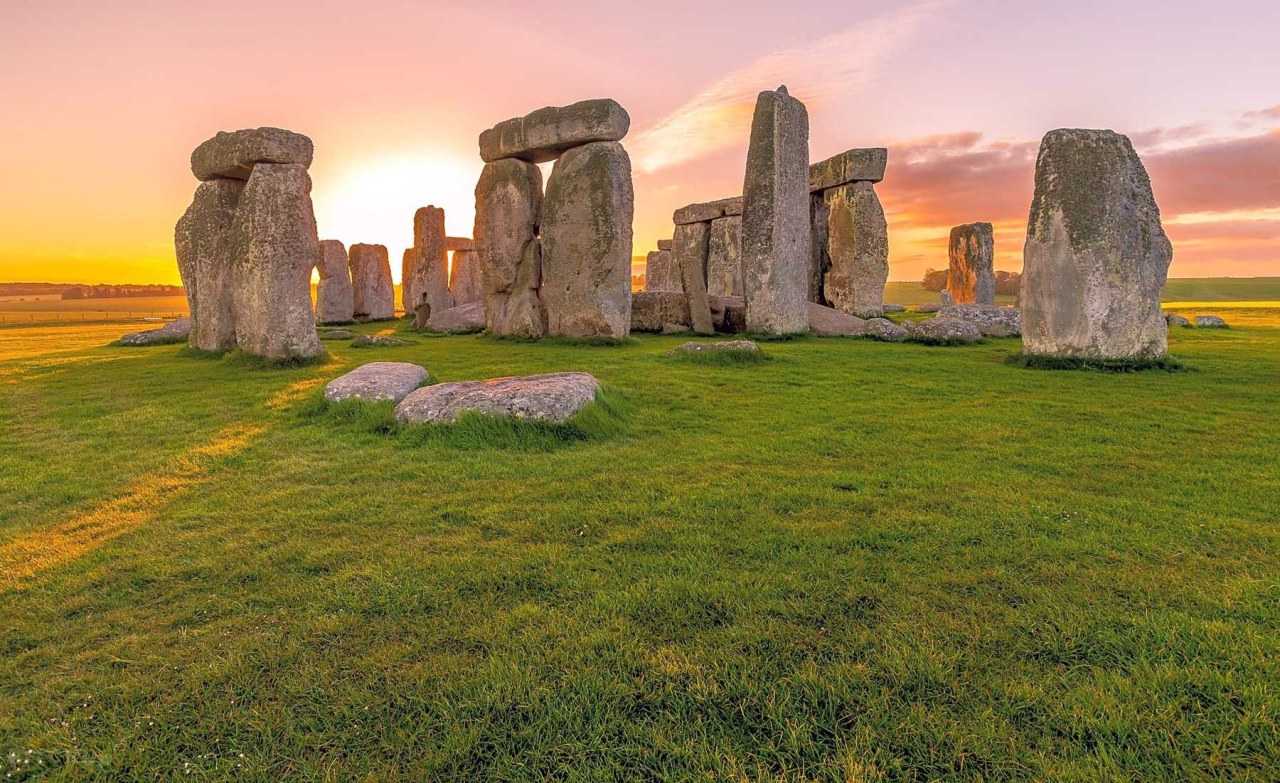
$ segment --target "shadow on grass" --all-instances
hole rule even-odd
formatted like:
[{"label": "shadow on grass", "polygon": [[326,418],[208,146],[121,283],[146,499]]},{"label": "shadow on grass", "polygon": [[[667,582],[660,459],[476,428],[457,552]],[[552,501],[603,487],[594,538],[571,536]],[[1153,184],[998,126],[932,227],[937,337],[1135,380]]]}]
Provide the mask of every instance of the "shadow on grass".
[{"label": "shadow on grass", "polygon": [[466,413],[454,423],[404,424],[395,420],[394,405],[391,401],[368,402],[353,400],[329,403],[320,392],[298,410],[302,418],[313,421],[327,421],[343,427],[388,437],[402,445],[410,447],[436,446],[464,450],[490,449],[547,452],[580,443],[610,439],[623,434],[629,405],[615,393],[598,392],[593,403],[563,423],[512,418],[478,413]]},{"label": "shadow on grass", "polygon": [[1155,359],[1092,359],[1076,357],[1059,357],[1020,353],[1015,353],[1004,359],[1005,363],[1014,366],[1033,369],[1090,371],[1114,373],[1125,373],[1147,371],[1182,372],[1194,369],[1172,356]]}]

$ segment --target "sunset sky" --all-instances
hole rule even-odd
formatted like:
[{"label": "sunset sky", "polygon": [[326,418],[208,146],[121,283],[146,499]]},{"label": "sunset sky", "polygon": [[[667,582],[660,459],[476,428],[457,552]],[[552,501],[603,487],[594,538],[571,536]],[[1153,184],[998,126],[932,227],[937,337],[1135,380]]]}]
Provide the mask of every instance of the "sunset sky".
[{"label": "sunset sky", "polygon": [[673,208],[741,192],[748,128],[756,93],[783,83],[809,107],[812,161],[858,145],[890,147],[889,173],[877,189],[889,213],[892,279],[918,279],[927,267],[944,267],[949,227],[982,219],[995,223],[998,268],[1019,270],[1036,147],[1044,131],[1063,126],[1111,128],[1129,135],[1145,159],[1174,249],[1173,277],[1280,275],[1280,10],[1278,2],[947,2],[673,2],[622,3],[390,2],[83,2],[6,0],[0,10],[0,159],[0,281],[177,282],[171,232],[197,185],[187,165],[191,149],[218,130],[273,125],[302,132],[314,139],[313,195],[321,237],[387,244],[394,260],[410,241],[412,212],[428,202],[445,207],[450,234],[470,236],[480,131],[502,119],[590,97],[614,97],[629,110],[636,196],[635,255],[670,235]]}]

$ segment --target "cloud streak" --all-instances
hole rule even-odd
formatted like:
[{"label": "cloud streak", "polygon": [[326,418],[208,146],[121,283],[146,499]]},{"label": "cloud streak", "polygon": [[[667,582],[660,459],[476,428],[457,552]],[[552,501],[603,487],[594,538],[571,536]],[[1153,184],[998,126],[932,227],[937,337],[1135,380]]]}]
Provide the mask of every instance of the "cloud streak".
[{"label": "cloud streak", "polygon": [[868,84],[885,58],[900,47],[928,17],[949,3],[945,0],[920,3],[841,30],[805,45],[772,52],[730,73],[698,93],[655,124],[636,135],[629,147],[638,169],[647,174],[699,158],[729,146],[746,143],[757,93],[786,83],[792,93],[805,102],[811,111],[834,99],[844,98]]}]

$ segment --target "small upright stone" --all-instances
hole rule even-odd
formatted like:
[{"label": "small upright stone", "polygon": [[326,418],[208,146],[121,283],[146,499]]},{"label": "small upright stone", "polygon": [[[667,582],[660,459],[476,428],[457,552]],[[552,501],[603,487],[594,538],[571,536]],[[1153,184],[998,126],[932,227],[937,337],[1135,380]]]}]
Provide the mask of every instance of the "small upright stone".
[{"label": "small upright stone", "polygon": [[449,293],[449,274],[444,210],[433,205],[417,209],[414,218],[414,253],[406,255],[406,277],[402,277],[403,310],[407,313],[415,313],[418,305],[424,302],[430,306],[432,312],[440,312],[453,307],[453,301]]},{"label": "small upright stone", "polygon": [[742,217],[738,215],[719,218],[710,223],[710,230],[707,267],[707,292],[709,296],[726,296],[739,297],[743,296],[741,249]]},{"label": "small upright stone", "polygon": [[705,267],[708,254],[710,228],[707,222],[675,225],[673,243],[674,263],[680,278],[681,288],[687,296],[692,328],[697,334],[714,334],[714,327],[706,288]]},{"label": "small upright stone", "polygon": [[645,285],[645,292],[683,292],[680,278],[675,266],[672,252],[669,248],[664,250],[659,250],[648,253],[646,260]]},{"label": "small upright stone", "polygon": [[823,296],[836,308],[862,318],[873,318],[883,315],[883,297],[888,275],[888,247],[887,224],[883,209],[871,183],[856,182],[825,191],[823,196],[827,206],[827,255],[829,266],[823,278]]},{"label": "small upright stone", "polygon": [[455,307],[467,304],[484,301],[484,291],[480,265],[476,251],[469,249],[458,249],[453,252],[451,265],[449,291]]},{"label": "small upright stone", "polygon": [[317,322],[323,324],[348,323],[354,319],[354,297],[347,252],[341,241],[335,240],[325,240],[320,242],[320,257],[317,265],[319,272],[319,279],[315,309]]},{"label": "small upright stone", "polygon": [[1167,355],[1167,328],[1160,306],[1160,295],[1172,257],[1172,247],[1162,227],[1148,176],[1128,137],[1106,130],[1060,129],[1045,135],[1037,159],[1034,195],[1029,217],[1021,292],[1023,349],[1027,354],[1096,359],[1156,359]]},{"label": "small upright stone", "polygon": [[278,128],[264,127],[230,132],[220,132],[197,147],[191,155],[191,169],[197,179],[207,181],[222,178],[248,180],[255,163],[297,164],[306,169],[311,164],[313,156],[313,143],[307,136]]},{"label": "small upright stone", "polygon": [[355,320],[386,320],[394,317],[394,287],[386,246],[359,243],[351,246],[348,254],[353,288],[353,312]]},{"label": "small upright stone", "polygon": [[495,335],[541,338],[546,332],[546,314],[538,295],[541,284],[542,262],[541,248],[536,235],[542,201],[542,177],[537,166],[521,160],[506,159],[486,163],[475,188],[476,204],[474,230],[475,248],[480,261],[485,294],[487,329]]},{"label": "small upright stone", "polygon": [[504,121],[482,133],[479,139],[481,159],[487,163],[506,158],[516,158],[533,163],[541,163],[553,160],[569,149],[594,142],[611,142],[621,140],[628,133],[630,118],[624,108],[613,99],[590,99],[562,107],[544,107],[525,116]]},{"label": "small upright stone", "polygon": [[966,304],[994,305],[995,297],[994,248],[992,223],[979,222],[957,226],[951,230],[948,249],[949,261],[947,288],[955,304]]},{"label": "small upright stone", "polygon": [[748,331],[772,334],[800,333],[808,329],[807,305],[811,257],[808,146],[808,117],[804,104],[789,95],[784,86],[775,91],[764,91],[758,97],[751,130],[743,192],[742,264]]},{"label": "small upright stone", "polygon": [[217,179],[198,185],[193,201],[175,227],[175,248],[180,272],[187,296],[192,323],[189,340],[191,346],[199,350],[214,352],[230,350],[236,346],[233,269],[235,256],[235,246],[232,230],[237,208],[246,183],[239,180]]}]

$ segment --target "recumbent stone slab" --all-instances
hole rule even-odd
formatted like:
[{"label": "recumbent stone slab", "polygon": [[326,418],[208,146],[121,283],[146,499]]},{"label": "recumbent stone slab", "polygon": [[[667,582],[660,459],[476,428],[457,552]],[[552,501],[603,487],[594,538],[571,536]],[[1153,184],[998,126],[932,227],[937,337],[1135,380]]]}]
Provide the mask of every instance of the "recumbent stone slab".
[{"label": "recumbent stone slab", "polygon": [[467,412],[523,419],[563,422],[593,402],[599,389],[598,381],[591,374],[570,372],[439,384],[418,389],[402,400],[396,409],[396,420],[405,423],[453,422]]},{"label": "recumbent stone slab", "polygon": [[516,158],[533,163],[541,163],[555,159],[568,149],[594,142],[610,142],[622,140],[629,130],[630,118],[624,108],[613,99],[586,100],[562,107],[545,107],[522,117],[506,120],[483,132],[479,137],[480,156],[487,163],[506,158]]},{"label": "recumbent stone slab", "polygon": [[360,366],[327,384],[324,393],[325,400],[333,402],[349,399],[368,401],[388,400],[398,403],[428,379],[428,370],[418,365],[405,362],[372,362]]}]

